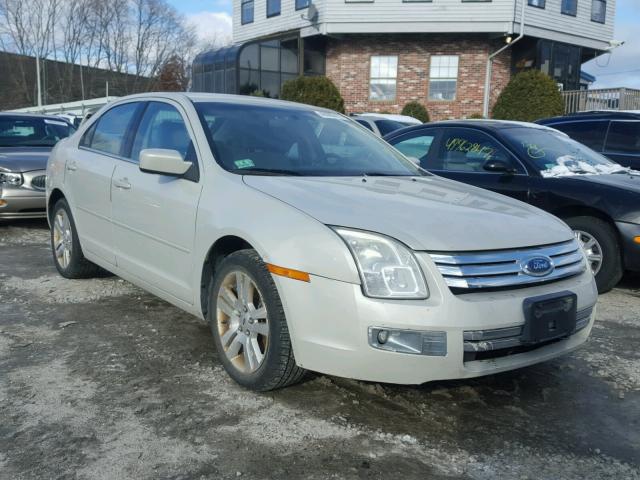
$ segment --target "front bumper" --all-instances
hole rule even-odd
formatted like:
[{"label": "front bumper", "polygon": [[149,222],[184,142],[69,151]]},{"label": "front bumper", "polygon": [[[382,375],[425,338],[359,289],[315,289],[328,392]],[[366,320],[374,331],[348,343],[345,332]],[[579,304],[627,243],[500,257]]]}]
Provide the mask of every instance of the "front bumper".
[{"label": "front bumper", "polygon": [[17,187],[8,185],[4,185],[0,186],[0,219],[13,219],[42,218],[46,218],[46,193],[44,189],[37,188],[31,184],[32,179],[45,175],[46,171],[35,171],[23,173],[24,181],[23,185]]},{"label": "front bumper", "polygon": [[625,269],[637,272],[640,272],[640,243],[638,243],[634,240],[636,237],[640,237],[640,225],[626,222],[616,222],[616,225],[620,234],[624,265]]},{"label": "front bumper", "polygon": [[[317,372],[362,380],[404,384],[418,384],[436,380],[468,378],[506,371],[545,361],[573,350],[587,340],[595,317],[595,307],[586,327],[566,338],[526,351],[490,359],[465,361],[464,332],[520,326],[524,324],[523,299],[567,290],[577,294],[578,310],[584,310],[595,305],[597,298],[595,283],[590,272],[550,284],[504,291],[453,295],[432,263],[422,256],[419,260],[429,282],[430,296],[427,300],[395,301],[372,299],[364,296],[359,285],[312,276],[310,284],[274,276],[288,320],[296,361],[300,366]],[[398,353],[376,349],[369,345],[369,327],[424,331],[446,332],[446,356],[432,356]]]}]

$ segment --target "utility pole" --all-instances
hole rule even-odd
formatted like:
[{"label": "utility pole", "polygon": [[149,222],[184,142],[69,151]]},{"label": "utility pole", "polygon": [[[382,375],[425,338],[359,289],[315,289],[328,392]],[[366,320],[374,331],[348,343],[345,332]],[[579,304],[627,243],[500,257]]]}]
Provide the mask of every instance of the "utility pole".
[{"label": "utility pole", "polygon": [[81,95],[83,102],[85,99],[84,86],[83,75],[82,64],[79,65],[80,71],[80,75],[81,91]]},{"label": "utility pole", "polygon": [[40,59],[38,55],[36,55],[36,69],[37,91],[37,106],[40,107],[42,106],[42,94],[41,85],[40,64]]}]

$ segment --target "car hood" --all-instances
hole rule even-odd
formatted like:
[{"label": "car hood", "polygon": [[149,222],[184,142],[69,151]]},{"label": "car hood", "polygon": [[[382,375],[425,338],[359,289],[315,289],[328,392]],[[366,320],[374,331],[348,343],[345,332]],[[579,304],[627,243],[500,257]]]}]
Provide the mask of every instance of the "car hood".
[{"label": "car hood", "polygon": [[16,172],[24,172],[36,170],[45,170],[52,147],[0,147],[0,167]]},{"label": "car hood", "polygon": [[573,181],[579,181],[593,183],[610,187],[621,188],[635,192],[640,194],[640,172],[636,173],[624,173],[610,174],[588,175],[579,175],[568,177]]},{"label": "car hood", "polygon": [[527,204],[481,189],[435,176],[418,178],[406,177],[360,177],[321,177],[245,176],[244,181],[249,186],[289,204],[325,224],[355,228],[382,233],[400,240],[414,250],[445,251],[461,251],[506,249],[547,244],[569,240],[573,237],[567,226],[560,220]]}]

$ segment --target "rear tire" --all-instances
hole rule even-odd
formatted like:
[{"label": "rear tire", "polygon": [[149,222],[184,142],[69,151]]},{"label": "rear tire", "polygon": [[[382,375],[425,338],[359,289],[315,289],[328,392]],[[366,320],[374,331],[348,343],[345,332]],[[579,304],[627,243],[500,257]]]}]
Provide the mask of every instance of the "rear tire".
[{"label": "rear tire", "polygon": [[[601,263],[599,269],[595,274],[595,278],[599,293],[604,293],[610,291],[619,282],[622,277],[623,273],[621,250],[615,230],[606,222],[596,217],[584,216],[567,217],[563,220],[572,228],[584,249],[586,243],[588,257],[590,253],[592,259],[597,259],[597,255],[601,255]],[[595,265],[590,261],[590,267]],[[591,240],[595,240],[594,244]]]},{"label": "rear tire", "polygon": [[229,376],[245,388],[256,391],[268,391],[288,386],[298,382],[304,377],[306,371],[296,365],[284,311],[274,282],[265,264],[255,250],[247,249],[232,253],[222,260],[216,268],[209,290],[209,304],[207,319],[212,331],[218,356]]},{"label": "rear tire", "polygon": [[69,279],[90,278],[98,275],[101,271],[100,267],[87,260],[84,256],[80,244],[75,223],[68,205],[65,199],[60,199],[54,206],[51,216],[51,231],[50,238],[54,263],[59,273],[64,277]]}]

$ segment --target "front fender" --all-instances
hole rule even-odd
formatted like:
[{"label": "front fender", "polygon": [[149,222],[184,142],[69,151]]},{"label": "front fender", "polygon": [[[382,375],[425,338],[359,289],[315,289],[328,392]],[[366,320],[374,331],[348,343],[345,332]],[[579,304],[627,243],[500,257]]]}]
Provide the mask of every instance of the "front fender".
[{"label": "front fender", "polygon": [[303,212],[277,199],[243,184],[242,176],[222,173],[205,188],[199,203],[196,230],[194,285],[200,285],[202,268],[212,245],[220,238],[231,235],[241,238],[250,244],[260,255],[265,262],[305,272],[313,275],[359,285],[360,279],[353,257],[342,240],[330,228]]}]

